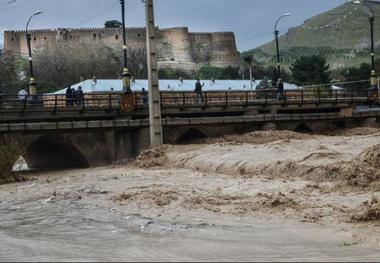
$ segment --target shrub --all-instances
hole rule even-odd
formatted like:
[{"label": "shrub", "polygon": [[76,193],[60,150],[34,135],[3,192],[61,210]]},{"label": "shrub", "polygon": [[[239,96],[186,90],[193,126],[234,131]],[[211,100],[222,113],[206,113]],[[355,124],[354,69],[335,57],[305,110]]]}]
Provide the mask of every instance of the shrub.
[{"label": "shrub", "polygon": [[12,171],[13,166],[17,160],[23,153],[23,148],[21,143],[10,136],[6,135],[1,135],[0,138],[0,183],[9,183],[23,180],[23,178],[19,176]]}]

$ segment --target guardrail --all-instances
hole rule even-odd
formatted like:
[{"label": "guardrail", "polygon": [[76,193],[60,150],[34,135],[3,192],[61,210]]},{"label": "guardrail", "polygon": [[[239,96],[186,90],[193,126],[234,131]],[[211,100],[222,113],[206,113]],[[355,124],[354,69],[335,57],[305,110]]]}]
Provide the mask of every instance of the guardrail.
[{"label": "guardrail", "polygon": [[[246,107],[264,105],[294,105],[315,104],[330,103],[334,104],[343,103],[368,103],[379,102],[379,95],[377,91],[349,89],[337,90],[319,88],[311,90],[304,89],[300,90],[287,90],[281,93],[275,90],[247,91],[248,90],[236,91],[209,91],[200,93],[179,91],[175,92],[165,91],[161,93],[161,105],[163,109],[170,108],[200,108],[221,107],[226,108],[236,106]],[[122,108],[123,94],[119,92],[107,93],[106,92],[86,94],[80,98],[68,98],[65,94],[41,95],[33,96],[3,95],[0,99],[0,113],[22,113],[46,111],[54,113],[61,112],[82,112],[101,111],[106,113],[115,112],[120,112]],[[149,100],[148,93],[134,92],[135,110],[143,109],[148,107]]]}]

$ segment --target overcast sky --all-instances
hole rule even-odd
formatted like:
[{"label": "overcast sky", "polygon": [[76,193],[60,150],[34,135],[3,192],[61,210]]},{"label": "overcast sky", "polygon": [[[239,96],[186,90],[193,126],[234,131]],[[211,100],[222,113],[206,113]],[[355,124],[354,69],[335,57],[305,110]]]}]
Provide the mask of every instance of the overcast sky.
[{"label": "overcast sky", "polygon": [[[347,0],[155,0],[156,22],[158,27],[188,26],[191,31],[200,32],[223,31],[231,31],[235,33],[238,47],[240,51],[247,50],[268,42],[273,38],[273,27],[276,19],[282,14],[288,12],[292,13],[291,17],[283,21],[279,27],[283,34],[290,28],[302,24],[304,20],[344,3]],[[103,25],[106,20],[120,19],[121,15],[119,0],[0,0],[0,40],[2,44],[3,30],[24,29],[29,16],[36,11],[43,11],[43,14],[33,19],[30,28],[86,27],[98,27]],[[140,0],[126,0],[127,6],[127,26],[144,26],[144,7]]]}]

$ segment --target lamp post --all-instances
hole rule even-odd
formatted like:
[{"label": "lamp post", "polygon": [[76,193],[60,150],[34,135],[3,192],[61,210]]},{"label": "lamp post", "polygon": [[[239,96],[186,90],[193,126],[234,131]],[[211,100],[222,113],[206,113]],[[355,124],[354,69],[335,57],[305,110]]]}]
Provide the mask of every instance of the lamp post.
[{"label": "lamp post", "polygon": [[370,75],[371,83],[371,87],[376,87],[377,85],[377,78],[376,73],[375,64],[374,35],[374,20],[375,22],[373,11],[370,5],[368,4],[372,1],[362,0],[354,0],[353,3],[356,4],[360,4],[364,6],[367,10],[370,16],[369,18],[370,28],[371,51],[371,77]]},{"label": "lamp post", "polygon": [[282,19],[291,15],[290,13],[285,13],[285,14],[278,18],[275,24],[274,31],[276,43],[277,62],[277,71],[279,80],[281,77],[282,79],[281,72],[280,60],[279,43],[279,32],[277,28],[278,24],[280,21]]},{"label": "lamp post", "polygon": [[36,84],[34,76],[33,65],[32,57],[31,42],[31,36],[28,31],[29,24],[33,17],[34,17],[43,13],[40,11],[35,13],[29,18],[29,19],[26,26],[26,36],[28,51],[28,56],[30,71],[29,91],[29,94],[32,95],[36,95]]},{"label": "lamp post", "polygon": [[123,38],[123,42],[124,62],[124,66],[122,75],[123,81],[123,91],[127,93],[127,94],[131,94],[132,92],[130,85],[130,80],[131,76],[128,71],[128,60],[127,53],[126,36],[125,17],[125,0],[120,0],[122,15],[122,24]]}]

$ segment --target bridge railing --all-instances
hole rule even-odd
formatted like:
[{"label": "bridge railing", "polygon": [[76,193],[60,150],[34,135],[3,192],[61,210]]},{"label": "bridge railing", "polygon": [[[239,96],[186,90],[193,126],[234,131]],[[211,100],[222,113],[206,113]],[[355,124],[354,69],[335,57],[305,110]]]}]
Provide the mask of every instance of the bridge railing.
[{"label": "bridge railing", "polygon": [[115,111],[120,109],[121,102],[121,98],[120,94],[106,94],[103,93],[99,94],[85,94],[83,98],[68,98],[64,95],[59,94],[55,95],[38,95],[34,96],[30,95],[22,96],[24,95],[3,95],[0,100],[0,109],[2,113],[21,112],[27,112],[31,111],[35,112],[48,110],[54,112],[88,111],[97,110]]},{"label": "bridge railing", "polygon": [[[333,90],[322,86],[318,87],[290,90],[286,90],[281,93],[276,90],[264,90],[256,91],[252,90],[228,91],[208,91],[198,94],[194,92],[174,91],[169,91],[161,92],[161,102],[162,108],[191,108],[198,107],[202,108],[215,107],[226,107],[241,106],[245,107],[252,106],[297,104],[295,105],[330,103],[341,103],[372,102],[379,99],[378,93],[368,89],[337,89]],[[97,111],[116,112],[120,111],[122,102],[122,93],[112,92],[102,92],[98,93],[85,94],[82,98],[69,98],[64,94],[53,94],[33,96],[3,95],[0,99],[0,110],[2,113],[13,112],[19,112],[23,113],[28,112],[49,111],[54,112],[84,112]],[[148,108],[149,99],[147,93],[134,92],[136,108]]]},{"label": "bridge railing", "polygon": [[281,93],[276,90],[248,91],[247,90],[237,91],[212,91],[202,92],[201,96],[193,92],[161,92],[161,103],[163,108],[178,107],[218,107],[222,106],[226,107],[233,106],[277,105],[290,104],[299,104],[344,103],[366,102],[370,102],[378,99],[378,94],[373,94],[368,90],[347,89],[337,90],[333,90],[323,87],[313,89],[307,89],[287,90]]}]

